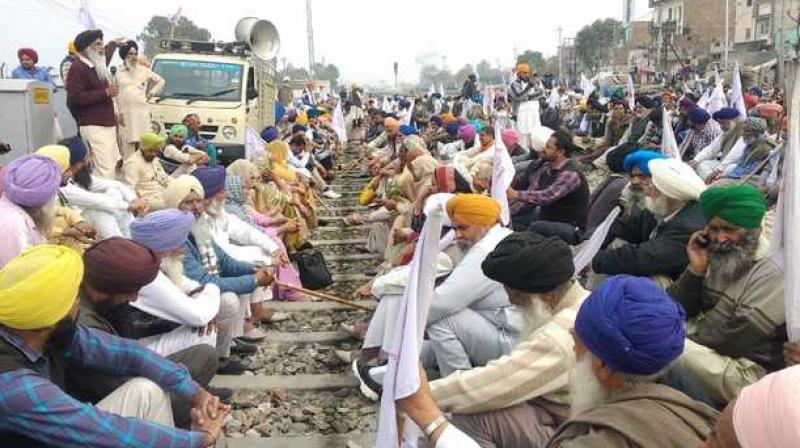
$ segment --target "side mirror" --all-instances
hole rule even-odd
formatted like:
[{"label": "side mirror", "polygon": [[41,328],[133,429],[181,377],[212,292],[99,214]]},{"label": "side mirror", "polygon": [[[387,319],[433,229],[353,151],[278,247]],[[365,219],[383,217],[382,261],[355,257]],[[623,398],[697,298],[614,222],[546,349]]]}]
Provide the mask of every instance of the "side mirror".
[{"label": "side mirror", "polygon": [[246,95],[246,97],[248,101],[256,98],[260,95],[256,88],[247,88]]}]

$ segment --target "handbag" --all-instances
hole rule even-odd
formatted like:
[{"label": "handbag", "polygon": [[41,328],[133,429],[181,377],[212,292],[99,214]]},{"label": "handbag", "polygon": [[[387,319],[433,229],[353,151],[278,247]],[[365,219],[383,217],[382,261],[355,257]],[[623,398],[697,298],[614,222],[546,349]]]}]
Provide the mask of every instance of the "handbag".
[{"label": "handbag", "polygon": [[333,283],[332,277],[327,267],[324,256],[320,250],[315,248],[307,248],[298,251],[290,255],[291,260],[297,265],[300,280],[304,288],[312,290],[324,289]]},{"label": "handbag", "polygon": [[115,307],[106,318],[114,328],[119,336],[132,339],[139,339],[151,336],[155,336],[167,333],[181,326],[181,324],[154,316],[127,304]]}]

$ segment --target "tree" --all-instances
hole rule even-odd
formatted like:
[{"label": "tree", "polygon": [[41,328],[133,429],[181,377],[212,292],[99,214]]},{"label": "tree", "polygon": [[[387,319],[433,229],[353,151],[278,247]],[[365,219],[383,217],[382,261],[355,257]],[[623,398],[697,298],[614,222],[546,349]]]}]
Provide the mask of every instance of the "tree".
[{"label": "tree", "polygon": [[325,80],[329,81],[332,89],[336,88],[338,79],[340,75],[340,71],[335,65],[331,64],[324,65],[320,63],[315,63],[314,68],[315,80]]},{"label": "tree", "polygon": [[420,91],[427,92],[432,84],[433,84],[438,91],[440,85],[447,87],[453,85],[453,76],[449,71],[441,69],[435,65],[431,64],[427,65],[424,65],[420,71],[418,88]]},{"label": "tree", "polygon": [[174,27],[174,34],[173,31],[173,25],[166,16],[153,16],[141,34],[136,39],[144,43],[144,54],[150,58],[164,51],[160,47],[160,40],[169,38],[207,42],[211,41],[211,35],[208,30],[197,26],[192,21],[185,17],[181,17],[179,21]]},{"label": "tree", "polygon": [[590,25],[586,26],[577,33],[575,40],[575,50],[578,58],[585,67],[589,70],[590,74],[595,74],[610,61],[614,50],[623,43],[625,35],[622,22],[610,18],[602,20],[597,20]]},{"label": "tree", "polygon": [[531,69],[535,71],[540,72],[544,71],[545,67],[545,60],[542,53],[538,51],[526,50],[525,52],[517,57],[517,63],[524,63],[528,64]]},{"label": "tree", "polygon": [[559,66],[559,59],[557,54],[546,59],[543,69],[544,73],[550,73],[558,76]]},{"label": "tree", "polygon": [[307,69],[303,67],[296,67],[289,63],[283,70],[278,73],[278,78],[283,79],[284,77],[288,77],[292,80],[305,80],[309,79],[309,75]]},{"label": "tree", "polygon": [[460,86],[467,79],[470,74],[474,74],[475,70],[471,64],[467,64],[459,70],[454,76],[454,82]]}]

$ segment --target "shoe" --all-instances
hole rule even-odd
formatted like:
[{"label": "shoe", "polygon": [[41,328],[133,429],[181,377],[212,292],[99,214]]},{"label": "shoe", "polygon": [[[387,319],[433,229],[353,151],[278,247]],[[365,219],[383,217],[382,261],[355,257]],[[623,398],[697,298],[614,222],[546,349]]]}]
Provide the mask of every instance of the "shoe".
[{"label": "shoe", "polygon": [[370,367],[367,365],[359,362],[359,358],[352,361],[352,371],[360,383],[359,388],[362,394],[367,398],[375,402],[379,401],[382,394],[382,386],[371,377],[369,373]]},{"label": "shoe", "polygon": [[321,195],[326,198],[333,199],[338,199],[342,197],[342,195],[338,193],[337,193],[331,189],[326,189],[328,190],[323,191]]},{"label": "shoe", "polygon": [[263,341],[266,337],[266,333],[258,328],[253,328],[248,331],[243,335],[238,337],[234,339],[249,343],[255,343]]},{"label": "shoe", "polygon": [[231,352],[237,354],[245,355],[249,355],[253,354],[257,352],[257,346],[237,339],[236,338],[231,346]]},{"label": "shoe", "polygon": [[229,388],[221,387],[216,387],[210,386],[206,389],[210,394],[216,396],[222,402],[226,402],[230,401],[233,395],[233,390]]},{"label": "shoe", "polygon": [[270,323],[274,323],[286,321],[291,319],[291,314],[286,312],[284,312],[274,311],[268,321]]},{"label": "shoe", "polygon": [[218,367],[217,374],[222,375],[242,375],[246,369],[244,364],[239,361],[228,358],[220,358]]}]

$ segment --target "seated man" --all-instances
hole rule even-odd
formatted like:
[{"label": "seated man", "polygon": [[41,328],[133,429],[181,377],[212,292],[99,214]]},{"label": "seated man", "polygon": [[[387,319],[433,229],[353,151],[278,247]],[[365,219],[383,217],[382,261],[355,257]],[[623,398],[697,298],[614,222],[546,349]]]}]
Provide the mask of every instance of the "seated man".
[{"label": "seated man", "polygon": [[623,242],[619,247],[610,246],[598,252],[591,263],[595,273],[604,275],[627,274],[641,276],[663,276],[665,280],[678,278],[688,262],[685,246],[692,234],[705,226],[705,220],[696,201],[706,185],[689,166],[676,159],[668,159],[657,153],[649,151],[638,151],[625,156],[624,169],[631,173],[631,188],[635,195],[637,208],[619,216],[612,226],[606,239],[606,245],[617,239]]},{"label": "seated man", "polygon": [[700,150],[704,149],[723,133],[718,123],[712,119],[708,112],[697,106],[695,106],[688,110],[687,115],[690,125],[690,129],[685,139],[681,144],[679,148],[679,152],[683,160],[688,162],[694,158]]},{"label": "seated man", "polygon": [[728,404],[720,414],[714,429],[700,448],[779,448],[800,446],[800,433],[797,429],[800,422],[800,411],[798,397],[800,393],[800,365],[772,373],[753,384],[743,389],[737,398]]},{"label": "seated man", "polygon": [[51,157],[39,155],[26,155],[12,161],[4,167],[2,174],[3,193],[0,197],[0,228],[5,234],[0,240],[0,268],[30,246],[44,243],[55,222],[58,190],[62,179],[62,170]]},{"label": "seated man", "polygon": [[125,182],[134,189],[138,197],[147,201],[149,209],[156,210],[164,208],[164,191],[173,179],[165,172],[157,156],[164,143],[164,139],[154,134],[146,134],[141,136],[139,150],[125,160],[123,164],[123,170]]},{"label": "seated man", "polygon": [[[217,286],[221,291],[220,318],[226,321],[230,319],[232,323],[219,326],[217,341],[217,348],[220,361],[219,374],[241,374],[246,369],[242,363],[229,359],[232,349],[240,353],[255,353],[256,347],[246,343],[263,340],[263,335],[249,330],[255,329],[250,325],[245,331],[245,319],[250,301],[250,295],[259,287],[270,287],[273,279],[266,268],[258,268],[253,264],[241,262],[233,258],[220,248],[214,241],[212,229],[207,224],[199,224],[197,220],[186,243],[183,269],[186,277],[203,285],[211,283]],[[167,207],[193,213],[196,219],[204,218],[205,214],[203,187],[194,176],[184,175],[175,179],[165,192],[165,203]],[[247,333],[246,340],[241,338]]]},{"label": "seated man", "polygon": [[454,156],[452,165],[463,175],[471,180],[474,167],[485,161],[492,162],[494,155],[495,141],[494,128],[487,126],[482,129],[478,135],[479,144],[473,147],[460,152]]},{"label": "seated man", "polygon": [[[87,327],[123,337],[128,337],[119,333],[117,329],[128,329],[137,323],[131,322],[137,318],[126,312],[129,308],[128,303],[137,299],[137,294],[142,287],[152,282],[158,272],[158,259],[155,253],[146,247],[130,240],[114,237],[95,244],[83,254],[85,270],[80,295],[80,309],[78,322]],[[126,378],[101,373],[79,366],[67,368],[67,391],[76,398],[96,403],[126,382]],[[195,344],[172,352],[168,359],[186,365],[192,378],[205,389],[216,371],[217,363],[213,346],[205,344]],[[172,396],[173,409],[178,426],[184,427],[188,424],[190,406],[178,396]]]},{"label": "seated man", "polygon": [[689,163],[695,169],[702,178],[708,181],[714,179],[727,170],[728,166],[740,157],[744,146],[741,139],[743,123],[736,120],[740,114],[736,108],[727,107],[721,109],[713,114],[712,118],[719,123],[722,133],[710,144],[699,151]]},{"label": "seated man", "polygon": [[191,146],[188,142],[187,136],[189,132],[186,125],[180,124],[174,124],[169,131],[169,136],[160,157],[168,165],[172,164],[173,170],[169,173],[173,178],[183,174],[189,174],[196,168],[198,164],[208,164],[210,159],[207,153],[203,150]]},{"label": "seated man", "polygon": [[761,241],[761,225],[766,209],[766,203],[761,192],[749,184],[729,187],[711,187],[700,198],[700,206],[709,223],[705,229],[694,234],[688,245],[689,266],[668,291],[686,310],[691,319],[686,349],[676,366],[676,378],[686,379],[684,388],[696,398],[722,406],[734,398],[742,388],[756,381],[768,372],[783,368],[783,344],[786,340],[784,286],[784,272],[768,255],[768,243]]},{"label": "seated man", "polygon": [[[155,279],[140,290],[136,301],[123,311],[114,314],[122,323],[116,326],[122,336],[138,339],[152,350],[165,356],[198,344],[216,346],[217,336],[215,326],[227,333],[231,332],[230,326],[234,325],[236,310],[220,316],[220,289],[214,284],[202,285],[186,277],[183,272],[184,248],[190,231],[195,222],[194,215],[173,208],[154,212],[134,221],[131,226],[131,238],[154,251],[159,260],[160,269]],[[137,320],[130,318],[143,314],[151,319],[141,319],[147,326],[132,325]]]},{"label": "seated man", "polygon": [[514,230],[526,230],[531,223],[537,220],[563,222],[582,229],[585,223],[589,193],[589,188],[585,178],[569,155],[575,149],[571,134],[564,130],[559,130],[550,137],[541,153],[541,159],[533,162],[526,168],[525,177],[516,182],[507,192]]},{"label": "seated man", "polygon": [[683,320],[686,314],[658,285],[647,279],[625,276],[616,276],[607,280],[585,300],[578,313],[574,326],[575,354],[578,363],[571,381],[572,403],[570,419],[557,430],[548,444],[548,448],[575,447],[636,447],[640,448],[697,447],[710,432],[717,415],[715,410],[673,389],[658,383],[659,378],[683,350],[685,335]]},{"label": "seated man", "polygon": [[509,354],[489,362],[486,366],[456,372],[445,378],[430,382],[432,397],[442,411],[453,413],[452,423],[483,446],[521,447],[544,446],[557,427],[567,418],[569,405],[568,384],[569,375],[575,364],[571,332],[576,314],[588,293],[573,279],[574,269],[571,251],[565,243],[553,237],[545,238],[533,232],[516,232],[503,239],[482,263],[482,271],[488,278],[502,283],[512,304],[522,312],[525,323],[519,342]]},{"label": "seated man", "polygon": [[527,155],[528,151],[519,144],[520,137],[518,132],[513,129],[509,128],[507,129],[503,129],[501,135],[502,140],[509,152],[510,158],[519,157]]},{"label": "seated man", "polygon": [[742,126],[742,139],[744,146],[738,157],[723,171],[719,171],[719,177],[711,178],[712,182],[720,178],[739,179],[749,177],[765,167],[764,161],[769,157],[774,145],[767,140],[767,123],[763,118],[755,117],[748,117]]},{"label": "seated man", "polygon": [[[220,433],[228,409],[192,379],[185,367],[163,358],[133,342],[77,323],[79,289],[84,272],[80,255],[72,249],[50,245],[40,245],[29,249],[8,263],[0,272],[0,384],[3,391],[3,406],[0,412],[0,445],[12,447],[42,446],[143,447],[153,446],[204,447],[212,445]],[[126,377],[134,377],[94,405],[77,400],[63,391],[66,369],[75,367]],[[192,404],[194,417],[191,431],[174,429],[169,399],[163,388]]]}]

